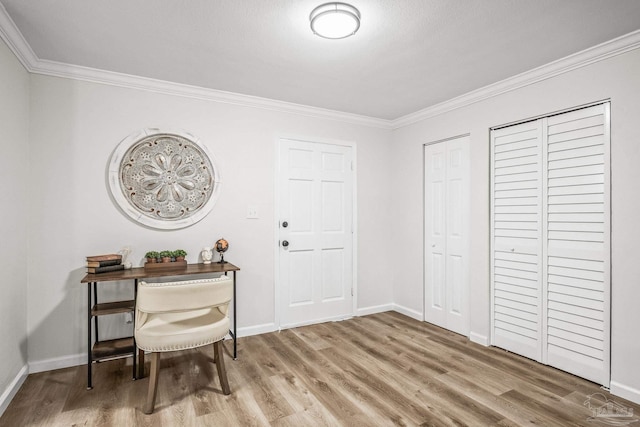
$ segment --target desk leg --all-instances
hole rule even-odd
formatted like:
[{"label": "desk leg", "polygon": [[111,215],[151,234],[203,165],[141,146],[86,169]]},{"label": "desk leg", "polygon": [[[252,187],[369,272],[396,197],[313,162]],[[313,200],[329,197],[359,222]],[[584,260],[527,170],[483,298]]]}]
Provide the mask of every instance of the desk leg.
[{"label": "desk leg", "polygon": [[236,272],[234,269],[233,274],[233,356],[234,360],[237,360],[237,321],[236,306],[237,308],[236,299]]},{"label": "desk leg", "polygon": [[92,284],[93,283],[89,282],[87,288],[88,299],[87,300],[88,305],[87,308],[87,334],[88,338],[87,359],[87,388],[88,390],[92,389],[92,325],[91,318],[92,288]]},{"label": "desk leg", "polygon": [[[95,341],[98,342],[100,341],[99,336],[99,329],[98,316],[94,316],[94,325]],[[97,306],[98,302],[97,282],[93,282],[93,302],[94,306]]]}]

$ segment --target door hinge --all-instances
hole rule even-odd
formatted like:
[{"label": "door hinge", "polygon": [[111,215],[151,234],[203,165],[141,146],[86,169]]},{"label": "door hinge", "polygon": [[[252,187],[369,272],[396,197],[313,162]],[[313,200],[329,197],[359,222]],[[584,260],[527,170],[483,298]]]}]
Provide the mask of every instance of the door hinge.
[{"label": "door hinge", "polygon": [[354,171],[354,163],[352,160],[350,163],[351,171]]},{"label": "door hinge", "polygon": [[351,291],[351,296],[354,296],[354,291],[352,286]]}]

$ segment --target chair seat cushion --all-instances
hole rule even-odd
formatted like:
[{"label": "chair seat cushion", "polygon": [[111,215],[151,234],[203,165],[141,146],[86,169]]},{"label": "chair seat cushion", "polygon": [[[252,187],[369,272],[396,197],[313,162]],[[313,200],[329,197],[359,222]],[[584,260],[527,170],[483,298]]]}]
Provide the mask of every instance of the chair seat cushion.
[{"label": "chair seat cushion", "polygon": [[199,347],[213,343],[222,339],[229,333],[230,319],[216,308],[184,312],[174,312],[155,314],[149,313],[143,324],[138,327],[135,333],[136,343],[139,348],[146,351],[157,352],[173,351]]}]

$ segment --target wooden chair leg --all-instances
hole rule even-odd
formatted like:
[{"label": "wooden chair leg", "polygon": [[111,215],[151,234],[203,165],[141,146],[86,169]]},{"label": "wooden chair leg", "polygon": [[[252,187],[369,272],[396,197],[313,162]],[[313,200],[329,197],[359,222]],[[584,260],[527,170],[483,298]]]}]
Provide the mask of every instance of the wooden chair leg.
[{"label": "wooden chair leg", "polygon": [[160,352],[155,352],[151,354],[151,365],[148,391],[146,405],[145,403],[144,412],[146,414],[151,414],[154,410],[157,391],[158,380],[160,363]]},{"label": "wooden chair leg", "polygon": [[216,366],[221,386],[224,394],[228,396],[231,392],[227,378],[226,371],[224,364],[224,359],[223,352],[222,341],[218,341],[214,343],[214,359]]}]

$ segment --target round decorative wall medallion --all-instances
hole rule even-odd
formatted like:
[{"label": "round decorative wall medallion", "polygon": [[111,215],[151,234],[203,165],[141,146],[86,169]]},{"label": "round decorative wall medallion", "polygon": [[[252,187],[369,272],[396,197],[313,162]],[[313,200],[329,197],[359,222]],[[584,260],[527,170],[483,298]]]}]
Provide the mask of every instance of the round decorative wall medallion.
[{"label": "round decorative wall medallion", "polygon": [[136,222],[157,229],[178,229],[192,225],[204,218],[212,209],[217,199],[221,184],[221,178],[218,168],[204,146],[190,134],[183,132],[154,129],[145,129],[125,138],[115,149],[110,160],[108,173],[109,184],[112,195],[122,211]]}]

